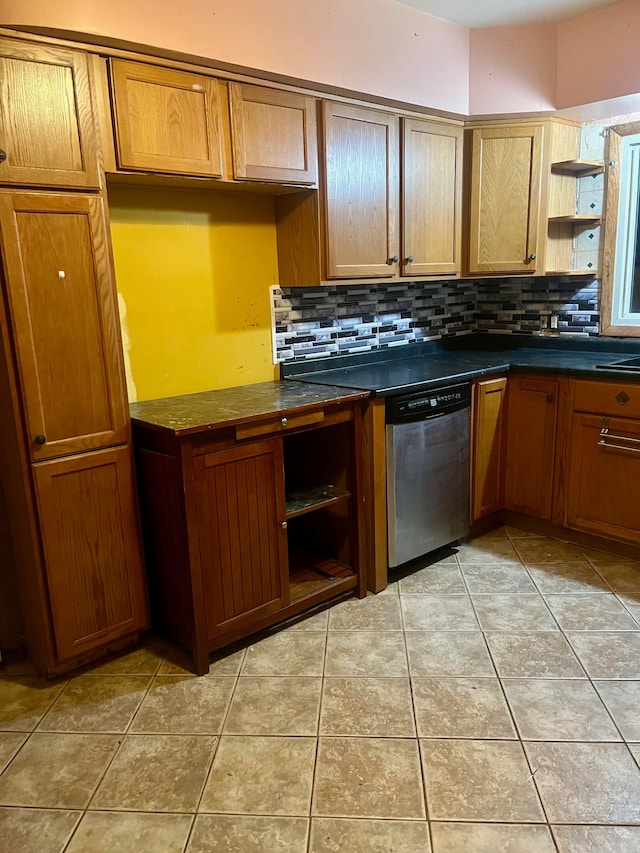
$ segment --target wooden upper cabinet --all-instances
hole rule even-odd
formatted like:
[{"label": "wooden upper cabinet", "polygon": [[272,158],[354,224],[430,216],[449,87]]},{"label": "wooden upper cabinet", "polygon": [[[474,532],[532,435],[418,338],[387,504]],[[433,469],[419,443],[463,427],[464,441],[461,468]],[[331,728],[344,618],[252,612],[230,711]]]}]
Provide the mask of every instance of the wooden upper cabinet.
[{"label": "wooden upper cabinet", "polygon": [[402,123],[403,132],[402,149],[402,229],[401,274],[405,276],[444,274],[459,274],[461,270],[462,153],[463,135],[462,127],[415,119],[403,118]]},{"label": "wooden upper cabinet", "polygon": [[116,295],[113,285],[103,204],[101,197],[0,192],[0,231],[6,293],[8,298],[30,450],[34,460],[125,442],[128,435],[128,410],[123,368]]},{"label": "wooden upper cabinet", "polygon": [[309,185],[317,184],[317,130],[315,109],[316,99],[298,93],[238,83],[229,83],[234,178],[242,180],[252,180]]},{"label": "wooden upper cabinet", "polygon": [[397,116],[373,110],[326,101],[323,105],[324,161],[324,214],[326,245],[326,278],[397,277],[399,264],[398,214],[399,200],[398,172],[399,158],[399,120]]},{"label": "wooden upper cabinet", "polygon": [[9,39],[0,39],[0,146],[6,157],[0,164],[0,183],[78,188],[99,187],[99,182],[95,132],[86,56],[82,53],[62,48],[31,44]]},{"label": "wooden upper cabinet", "polygon": [[224,168],[222,129],[222,97],[220,83],[215,79],[185,72],[133,62],[113,60],[111,64],[111,75],[113,90],[116,148],[119,168],[124,169],[215,177],[223,176]]},{"label": "wooden upper cabinet", "polygon": [[543,129],[542,124],[483,128],[476,128],[471,131],[472,146],[470,184],[469,243],[468,274],[496,273],[535,273],[537,266],[541,189]]},{"label": "wooden upper cabinet", "polygon": [[46,569],[45,573],[58,658],[62,661],[148,627],[148,619],[141,539],[137,521],[137,505],[130,448],[123,446],[44,462],[32,466],[39,512],[39,518]]}]

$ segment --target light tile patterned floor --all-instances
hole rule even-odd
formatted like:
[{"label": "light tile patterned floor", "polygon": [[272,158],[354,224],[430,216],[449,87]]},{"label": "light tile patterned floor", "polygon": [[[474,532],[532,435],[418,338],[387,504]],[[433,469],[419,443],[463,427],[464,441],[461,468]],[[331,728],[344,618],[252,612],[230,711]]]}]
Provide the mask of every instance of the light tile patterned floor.
[{"label": "light tile patterned floor", "polygon": [[211,850],[232,853],[504,853],[640,853],[640,563],[504,527],[460,547],[454,555],[398,579],[381,595],[345,602],[212,662],[208,677],[192,677],[180,652],[159,640],[60,682],[45,683],[23,665],[0,668],[0,853],[206,853]]}]

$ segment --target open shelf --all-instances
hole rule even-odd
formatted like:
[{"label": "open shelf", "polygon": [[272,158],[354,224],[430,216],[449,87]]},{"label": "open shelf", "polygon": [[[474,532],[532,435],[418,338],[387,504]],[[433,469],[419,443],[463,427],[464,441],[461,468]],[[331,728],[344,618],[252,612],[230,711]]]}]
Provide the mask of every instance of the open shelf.
[{"label": "open shelf", "polygon": [[301,550],[296,550],[289,555],[290,567],[289,578],[291,603],[314,597],[332,596],[341,591],[346,591],[355,587],[357,582],[357,576],[355,572],[335,560],[317,556]]},{"label": "open shelf", "polygon": [[286,506],[286,518],[290,519],[350,498],[350,491],[330,485],[325,485],[294,491],[287,495]]},{"label": "open shelf", "polygon": [[549,222],[583,224],[598,224],[601,220],[601,215],[579,214],[570,214],[572,215],[557,216],[549,217]]},{"label": "open shelf", "polygon": [[580,159],[574,159],[557,162],[551,164],[552,171],[558,173],[572,175],[578,178],[591,176],[599,174],[604,171],[604,163],[601,161],[596,161]]}]

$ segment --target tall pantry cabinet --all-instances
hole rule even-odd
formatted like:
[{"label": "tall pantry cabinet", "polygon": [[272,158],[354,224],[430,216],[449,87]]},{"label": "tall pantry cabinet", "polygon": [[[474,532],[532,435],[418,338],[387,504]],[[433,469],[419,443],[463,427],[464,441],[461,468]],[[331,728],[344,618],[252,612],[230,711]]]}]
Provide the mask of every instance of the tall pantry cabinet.
[{"label": "tall pantry cabinet", "polygon": [[0,125],[0,250],[2,262],[2,299],[0,303],[0,468],[30,657],[48,675],[77,664],[97,651],[131,638],[148,625],[148,611],[134,481],[127,398],[104,198],[99,191],[98,166],[86,57],[80,52],[31,45],[0,39],[0,90],[5,108]]}]

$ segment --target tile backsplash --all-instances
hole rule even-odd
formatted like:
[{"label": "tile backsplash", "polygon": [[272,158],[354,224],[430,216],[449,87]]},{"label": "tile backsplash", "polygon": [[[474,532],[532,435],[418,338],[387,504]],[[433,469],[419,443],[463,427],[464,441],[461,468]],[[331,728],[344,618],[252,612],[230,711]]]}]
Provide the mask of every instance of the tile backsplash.
[{"label": "tile backsplash", "polygon": [[272,288],[274,327],[274,362],[316,358],[403,345],[422,340],[435,340],[478,331],[505,334],[517,333],[538,334],[552,315],[557,316],[559,333],[584,336],[597,335],[599,327],[598,282],[569,277],[549,278],[527,278],[459,280],[340,285],[317,288]]}]

